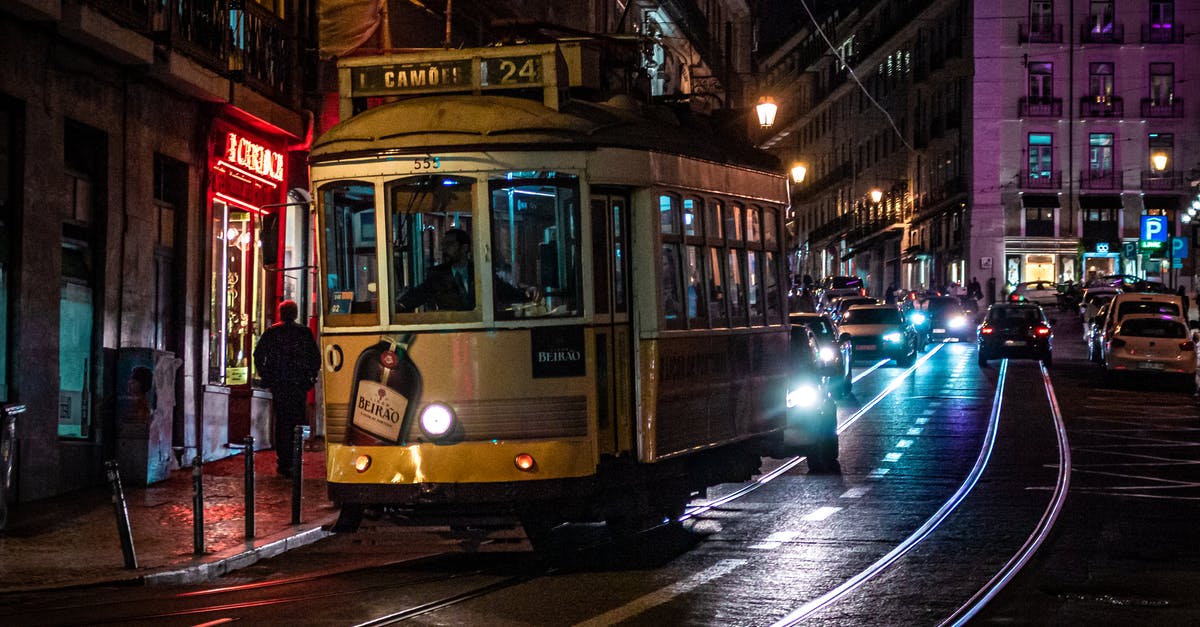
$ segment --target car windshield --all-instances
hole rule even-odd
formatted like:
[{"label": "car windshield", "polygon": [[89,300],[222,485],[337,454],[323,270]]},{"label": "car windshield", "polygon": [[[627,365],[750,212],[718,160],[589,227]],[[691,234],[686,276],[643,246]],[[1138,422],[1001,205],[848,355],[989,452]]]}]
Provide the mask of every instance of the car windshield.
[{"label": "car windshield", "polygon": [[960,302],[954,298],[930,298],[926,308],[930,313],[937,314],[949,313],[947,314],[961,313],[962,309]]},{"label": "car windshield", "polygon": [[1173,320],[1156,318],[1152,319],[1138,319],[1128,320],[1121,325],[1119,335],[1131,337],[1165,338],[1170,339],[1182,339],[1187,337],[1187,330],[1183,324]]},{"label": "car windshield", "polygon": [[1118,319],[1131,314],[1157,314],[1173,316],[1180,316],[1180,308],[1174,303],[1154,301],[1133,301],[1131,302],[1124,302],[1119,305]]},{"label": "car windshield", "polygon": [[833,334],[832,326],[823,318],[809,318],[803,320],[798,323],[813,331],[815,335],[821,338],[827,337]]},{"label": "car windshield", "polygon": [[881,308],[873,308],[853,309],[846,311],[844,324],[899,324],[903,323],[903,318],[900,312],[895,309]]},{"label": "car windshield", "polygon": [[1004,307],[1002,308],[993,308],[988,316],[988,323],[998,326],[1018,326],[1029,325],[1041,322],[1041,315],[1039,310],[1031,307]]}]

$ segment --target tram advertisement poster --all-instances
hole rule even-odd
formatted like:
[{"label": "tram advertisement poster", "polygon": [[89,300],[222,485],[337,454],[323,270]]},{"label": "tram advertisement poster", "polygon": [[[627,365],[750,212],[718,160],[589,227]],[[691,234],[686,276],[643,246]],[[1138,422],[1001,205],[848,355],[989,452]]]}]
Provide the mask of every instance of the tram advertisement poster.
[{"label": "tram advertisement poster", "polygon": [[584,329],[573,325],[572,327],[539,327],[531,330],[531,357],[533,378],[574,377],[586,375]]}]

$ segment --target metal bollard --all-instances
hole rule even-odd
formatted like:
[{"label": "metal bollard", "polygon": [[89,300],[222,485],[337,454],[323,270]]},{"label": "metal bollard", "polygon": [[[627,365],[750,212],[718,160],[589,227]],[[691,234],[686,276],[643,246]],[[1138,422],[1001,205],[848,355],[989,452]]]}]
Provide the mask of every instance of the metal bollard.
[{"label": "metal bollard", "polygon": [[204,534],[203,499],[203,481],[201,456],[198,451],[193,463],[192,477],[194,492],[193,496],[194,544],[194,554],[199,555],[204,554],[205,550]]},{"label": "metal bollard", "polygon": [[105,462],[107,480],[112,490],[112,501],[117,522],[124,560],[125,567],[129,569],[137,569],[137,561],[131,531],[127,505],[119,473],[119,469],[116,460],[109,460]]},{"label": "metal bollard", "polygon": [[244,441],[245,445],[245,475],[244,479],[245,517],[245,539],[252,539],[255,535],[255,477],[254,454],[254,436],[247,436]]},{"label": "metal bollard", "polygon": [[301,520],[302,480],[304,440],[309,431],[309,427],[305,425],[296,425],[294,429],[293,437],[292,490],[292,515],[291,524],[299,524]]}]

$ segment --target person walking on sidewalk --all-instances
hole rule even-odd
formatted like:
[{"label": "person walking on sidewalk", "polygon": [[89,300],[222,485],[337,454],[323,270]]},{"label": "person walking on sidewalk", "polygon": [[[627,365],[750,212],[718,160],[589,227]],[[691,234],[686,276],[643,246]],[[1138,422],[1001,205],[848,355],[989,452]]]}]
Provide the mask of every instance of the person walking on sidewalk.
[{"label": "person walking on sidewalk", "polygon": [[294,439],[294,427],[306,421],[307,391],[315,385],[321,364],[320,351],[309,328],[297,322],[298,306],[293,300],[285,300],[278,305],[278,321],[262,334],[254,351],[254,361],[258,374],[272,393],[274,414],[273,441],[277,456],[277,470],[279,475],[289,478],[292,470]]}]

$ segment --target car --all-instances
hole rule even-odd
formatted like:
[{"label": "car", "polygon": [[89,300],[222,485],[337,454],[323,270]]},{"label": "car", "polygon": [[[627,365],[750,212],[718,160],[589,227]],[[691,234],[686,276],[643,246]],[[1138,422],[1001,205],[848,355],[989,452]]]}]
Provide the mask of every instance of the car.
[{"label": "car", "polygon": [[786,402],[786,422],[779,457],[801,455],[807,456],[809,470],[813,472],[839,472],[836,404],[833,400],[820,361],[820,349],[817,337],[805,324],[791,326],[790,334]]},{"label": "car", "polygon": [[1031,357],[1039,359],[1048,367],[1052,365],[1053,332],[1051,324],[1041,306],[1031,302],[1006,302],[991,305],[977,331],[978,362],[981,367],[986,367],[989,360],[1004,357]]},{"label": "car", "polygon": [[878,304],[877,299],[863,296],[848,296],[836,300],[836,308],[830,314],[835,323],[840,321],[846,312],[851,306],[858,305],[863,305]]},{"label": "car", "polygon": [[881,304],[883,305],[856,305],[849,308],[839,326],[839,337],[848,339],[852,345],[854,358],[885,358],[894,360],[898,365],[909,366],[915,361],[919,341],[917,332],[895,305]]},{"label": "car", "polygon": [[1182,380],[1181,384],[1185,390],[1191,392],[1195,390],[1196,359],[1196,346],[1190,337],[1188,326],[1179,317],[1151,314],[1128,314],[1122,318],[1106,342],[1104,367],[1107,382],[1112,383],[1118,375],[1141,373],[1156,375],[1172,375]]},{"label": "car", "polygon": [[1056,284],[1050,281],[1032,281],[1018,284],[1010,295],[1010,301],[1024,301],[1033,302],[1043,306],[1057,306],[1059,301],[1059,293]]},{"label": "car", "polygon": [[819,287],[819,296],[818,311],[828,307],[834,298],[844,296],[865,296],[867,292],[865,283],[861,278],[854,276],[831,276],[823,278]]},{"label": "car", "polygon": [[[1172,294],[1137,292],[1125,292],[1114,297],[1109,305],[1109,311],[1102,329],[1102,347],[1107,347],[1107,342],[1118,325],[1125,316],[1137,314],[1151,314],[1164,315],[1181,318],[1182,314],[1182,300],[1180,296]],[[1107,359],[1105,354],[1102,358]]]},{"label": "car", "polygon": [[853,353],[851,342],[839,339],[835,325],[828,315],[812,313],[796,313],[789,316],[792,326],[801,325],[813,332],[818,344],[818,356],[822,370],[832,390],[840,396],[848,395],[852,388],[852,371]]},{"label": "car", "polygon": [[927,298],[924,309],[925,325],[928,330],[929,341],[942,341],[948,339],[960,341],[970,341],[974,339],[975,329],[975,323],[963,308],[961,301],[958,297],[943,296]]},{"label": "car", "polygon": [[1079,313],[1085,326],[1085,334],[1088,325],[1101,307],[1109,302],[1120,292],[1116,288],[1103,287],[1085,288],[1079,307]]},{"label": "car", "polygon": [[1089,356],[1089,360],[1096,363],[1103,363],[1103,331],[1108,314],[1108,310],[1109,304],[1105,303],[1097,312],[1090,323],[1085,323],[1085,335],[1084,340],[1088,347]]}]

